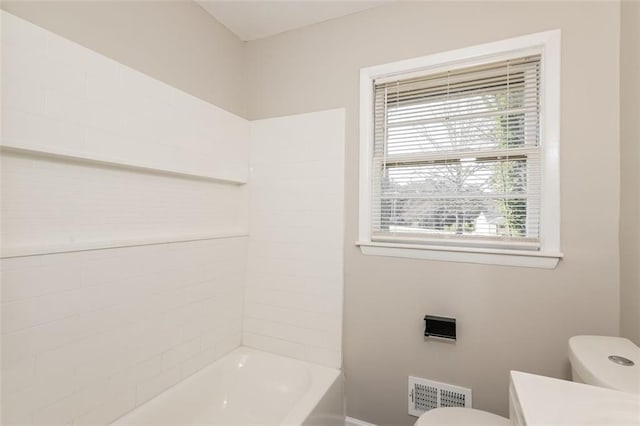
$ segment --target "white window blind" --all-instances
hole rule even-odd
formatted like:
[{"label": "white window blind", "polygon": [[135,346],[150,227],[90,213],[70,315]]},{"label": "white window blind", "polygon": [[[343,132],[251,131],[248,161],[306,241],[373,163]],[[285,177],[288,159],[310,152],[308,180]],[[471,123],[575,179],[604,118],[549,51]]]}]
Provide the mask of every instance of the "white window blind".
[{"label": "white window blind", "polygon": [[371,241],[487,247],[534,250],[540,249],[541,152],[540,139],[540,54],[415,77],[374,81],[374,145],[372,165],[371,222]]}]

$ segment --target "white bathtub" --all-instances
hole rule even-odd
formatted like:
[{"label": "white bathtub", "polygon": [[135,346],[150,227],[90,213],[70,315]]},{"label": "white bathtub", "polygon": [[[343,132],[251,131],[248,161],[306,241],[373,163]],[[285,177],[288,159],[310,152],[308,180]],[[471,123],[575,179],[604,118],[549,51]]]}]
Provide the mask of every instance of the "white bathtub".
[{"label": "white bathtub", "polygon": [[245,347],[239,347],[224,357],[116,421],[114,425],[289,425],[344,426],[343,377],[339,370],[276,355]]}]

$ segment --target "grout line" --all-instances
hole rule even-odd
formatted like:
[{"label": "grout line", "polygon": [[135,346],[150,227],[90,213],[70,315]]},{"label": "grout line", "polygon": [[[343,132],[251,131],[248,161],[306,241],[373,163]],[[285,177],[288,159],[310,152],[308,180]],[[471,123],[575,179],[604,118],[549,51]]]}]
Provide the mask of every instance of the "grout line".
[{"label": "grout line", "polygon": [[129,163],[121,160],[111,159],[102,159],[81,153],[69,152],[57,152],[44,148],[29,146],[10,145],[3,141],[0,149],[4,151],[27,155],[91,164],[96,165],[138,171],[148,173],[180,177],[195,180],[200,180],[235,185],[243,185],[248,183],[244,180],[218,177],[177,170],[173,170],[146,165]]},{"label": "grout line", "polygon": [[314,311],[302,308],[296,307],[291,307],[278,305],[267,303],[260,301],[254,301],[245,299],[245,305],[250,305],[266,306],[272,308],[277,308],[297,312],[304,313],[308,313],[318,315],[333,315],[333,312],[325,311]]},{"label": "grout line", "polygon": [[264,322],[268,322],[298,329],[303,330],[318,332],[322,332],[331,333],[332,330],[328,330],[320,328],[316,328],[307,326],[303,326],[282,321],[283,320],[274,320],[270,318],[262,318],[258,316],[251,314],[245,314],[246,318],[258,321]]},{"label": "grout line", "polygon": [[181,236],[163,238],[132,240],[127,240],[112,242],[102,242],[79,244],[76,247],[72,246],[53,246],[49,248],[23,248],[4,250],[0,259],[58,254],[62,253],[79,252],[132,247],[180,243],[209,240],[249,237],[246,232],[230,232],[228,233],[206,234],[179,237]]},{"label": "grout line", "polygon": [[330,347],[322,346],[317,345],[288,339],[265,334],[253,331],[243,331],[243,334],[247,334],[280,341],[305,347],[309,347],[329,351],[338,351],[338,349]]},{"label": "grout line", "polygon": [[258,302],[250,299],[254,299],[254,297],[250,295],[249,299],[245,299],[245,304],[249,303],[267,306],[294,310],[302,312],[306,312],[316,314],[334,314],[334,312],[326,311],[311,310],[302,308],[298,308],[282,305],[280,305],[273,303]]}]

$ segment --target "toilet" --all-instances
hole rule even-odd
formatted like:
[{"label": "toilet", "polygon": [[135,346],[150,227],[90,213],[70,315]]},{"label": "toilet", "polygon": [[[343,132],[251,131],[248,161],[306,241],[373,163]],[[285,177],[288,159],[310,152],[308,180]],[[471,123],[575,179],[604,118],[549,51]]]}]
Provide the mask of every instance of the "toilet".
[{"label": "toilet", "polygon": [[[572,369],[572,381],[630,393],[640,394],[640,348],[626,338],[602,336],[575,336],[569,339],[569,358]],[[504,426],[511,425],[511,421],[507,418],[476,409],[453,407],[433,409],[420,416],[414,426],[457,425],[483,425]]]},{"label": "toilet", "polygon": [[640,394],[640,348],[628,339],[619,337],[591,336],[574,336],[569,341],[569,359],[571,364],[573,381],[612,389],[630,393]]}]

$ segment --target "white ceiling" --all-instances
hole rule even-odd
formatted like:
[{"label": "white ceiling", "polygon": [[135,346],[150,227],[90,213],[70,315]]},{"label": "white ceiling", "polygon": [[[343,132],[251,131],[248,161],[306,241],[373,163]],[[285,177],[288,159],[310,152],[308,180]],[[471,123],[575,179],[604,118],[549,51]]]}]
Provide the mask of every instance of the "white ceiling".
[{"label": "white ceiling", "polygon": [[241,39],[245,41],[259,39],[283,32],[379,6],[391,0],[357,0],[345,1],[323,0],[271,1],[267,0],[257,1],[243,1],[196,0],[202,7]]}]

